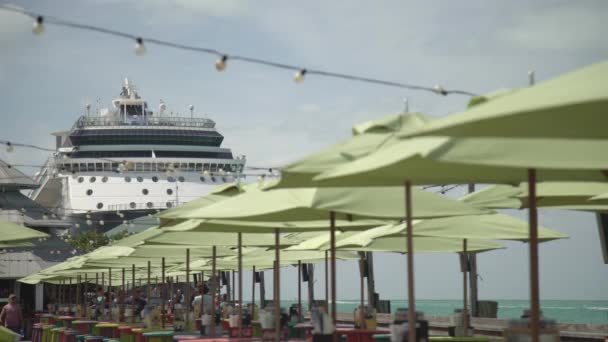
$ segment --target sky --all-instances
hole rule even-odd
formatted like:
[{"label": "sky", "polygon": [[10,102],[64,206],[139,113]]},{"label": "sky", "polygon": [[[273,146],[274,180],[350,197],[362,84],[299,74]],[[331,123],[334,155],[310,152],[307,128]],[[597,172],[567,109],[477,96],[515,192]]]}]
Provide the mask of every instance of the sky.
[{"label": "sky", "polygon": [[[445,89],[457,89],[480,93],[528,85],[528,72],[534,69],[538,82],[608,58],[605,34],[608,27],[608,1],[593,1],[319,1],[291,2],[275,0],[245,1],[170,0],[124,1],[113,0],[47,1],[22,0],[17,5],[28,10],[73,21],[166,40],[297,65],[426,86],[442,85]],[[213,118],[225,139],[223,145],[246,157],[248,166],[278,167],[348,137],[353,124],[403,111],[405,98],[410,109],[440,117],[463,110],[468,97],[440,95],[308,75],[302,84],[293,83],[293,72],[229,61],[225,72],[217,72],[213,66],[216,57],[149,45],[144,56],[135,56],[131,40],[51,26],[40,37],[31,34],[32,19],[0,10],[0,139],[54,148],[54,139],[48,133],[69,129],[89,102],[94,110],[110,106],[127,76],[154,109],[162,98],[170,111],[187,115],[189,104],[195,106],[195,115]],[[541,245],[541,299],[607,299],[608,268],[603,261],[594,214],[541,209],[539,223],[569,235],[569,239]],[[479,256],[480,299],[528,299],[527,244],[505,243],[509,248]],[[455,299],[461,296],[461,276],[456,255],[416,255],[417,297],[429,299]],[[377,285],[381,298],[405,298],[405,259],[402,255],[381,254],[375,258]],[[358,296],[357,265],[353,262],[339,262],[338,297],[346,300]],[[43,165],[47,154],[19,148],[13,154],[0,150],[0,158],[14,164]],[[284,298],[296,298],[296,286],[287,286],[281,291]],[[295,281],[295,271],[291,267],[282,273],[283,282]],[[245,276],[244,296],[249,297],[249,277]],[[323,294],[322,276],[316,284],[317,294]],[[526,211],[509,212],[526,220]],[[35,168],[23,167],[25,173],[35,173]],[[463,194],[464,189],[457,189],[453,195]],[[397,273],[404,281],[394,281]]]}]

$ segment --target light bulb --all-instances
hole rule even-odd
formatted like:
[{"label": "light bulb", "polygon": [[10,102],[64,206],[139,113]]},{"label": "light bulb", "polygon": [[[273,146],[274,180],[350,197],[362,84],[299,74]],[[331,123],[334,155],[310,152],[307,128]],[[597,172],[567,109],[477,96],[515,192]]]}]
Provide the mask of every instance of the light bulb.
[{"label": "light bulb", "polygon": [[7,152],[12,153],[14,150],[14,148],[10,142],[6,142],[6,147],[7,145],[6,150]]},{"label": "light bulb", "polygon": [[123,224],[127,225],[126,224],[129,222],[127,220],[123,220]]},{"label": "light bulb", "polygon": [[42,218],[44,219],[42,220],[48,220],[48,215],[47,214],[43,214]]},{"label": "light bulb", "polygon": [[78,175],[76,171],[72,171],[72,177],[73,179],[77,179]]},{"label": "light bulb", "polygon": [[297,83],[302,83],[304,80],[305,74],[306,76],[307,70],[305,69],[303,69],[295,73],[294,77],[294,81]]},{"label": "light bulb", "polygon": [[100,220],[99,223],[99,225],[103,226],[105,223],[103,220]]},{"label": "light bulb", "polygon": [[75,223],[77,224],[74,224],[75,229],[76,228],[80,228],[80,224],[79,223]]},{"label": "light bulb", "polygon": [[440,85],[436,85],[433,89],[437,94],[444,95],[444,96],[447,95],[447,91]]},{"label": "light bulb", "polygon": [[209,176],[209,172],[210,171],[206,170],[204,171],[203,172],[204,177],[205,176]]},{"label": "light bulb", "polygon": [[44,26],[43,22],[44,20],[42,16],[37,16],[35,20],[33,25],[32,32],[36,35],[41,35],[44,31]]},{"label": "light bulb", "polygon": [[54,251],[51,250],[50,253],[52,256],[54,253]]},{"label": "light bulb", "polygon": [[215,63],[215,67],[217,71],[221,71],[225,70],[228,57],[227,55],[223,55],[221,58],[217,59]]},{"label": "light bulb", "polygon": [[86,224],[90,226],[91,224],[92,226],[92,221],[91,220],[87,220],[86,223]]},{"label": "light bulb", "polygon": [[146,50],[144,45],[143,40],[141,37],[137,37],[139,38],[136,38],[136,43],[134,48],[135,52],[136,55],[140,56],[144,54]]}]

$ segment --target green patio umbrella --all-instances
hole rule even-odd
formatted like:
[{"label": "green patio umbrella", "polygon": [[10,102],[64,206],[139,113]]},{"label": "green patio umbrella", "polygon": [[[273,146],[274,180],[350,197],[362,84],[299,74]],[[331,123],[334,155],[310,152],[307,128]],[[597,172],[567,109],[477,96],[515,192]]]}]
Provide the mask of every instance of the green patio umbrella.
[{"label": "green patio umbrella", "polygon": [[48,237],[48,234],[7,221],[0,220],[0,231],[2,232],[0,235],[0,243],[8,244],[8,242],[13,242],[18,243],[25,242],[25,240],[29,240],[39,238],[43,238]]},{"label": "green patio umbrella", "polygon": [[[538,251],[537,246],[536,181],[606,181],[605,172],[608,166],[608,157],[604,152],[608,142],[608,133],[599,128],[608,120],[605,115],[608,84],[608,62],[603,62],[526,89],[522,89],[475,106],[461,114],[431,123],[418,131],[407,133],[404,137],[417,136],[418,138],[404,139],[403,144],[394,144],[343,167],[339,167],[314,179],[327,182],[326,186],[335,186],[337,182],[346,186],[356,184],[360,185],[397,184],[406,181],[406,187],[413,183],[517,183],[528,180],[530,204],[530,238],[531,316],[533,341],[537,342],[539,337]],[[572,113],[578,113],[573,120]]]},{"label": "green patio umbrella", "polygon": [[[249,221],[287,221],[318,220],[330,216],[330,236],[335,236],[335,221],[337,217],[354,220],[376,218],[390,219],[403,217],[403,209],[401,205],[404,199],[404,194],[401,189],[393,187],[379,187],[375,188],[291,188],[262,191],[250,191],[200,209],[196,209],[182,215],[183,218],[215,219],[225,219]],[[415,215],[420,218],[474,214],[478,214],[491,211],[479,209],[458,201],[426,191],[415,189],[411,189],[417,199],[415,211]],[[331,259],[332,273],[335,273],[335,251],[332,247]],[[332,277],[332,302],[335,303],[335,277]],[[336,320],[336,306],[332,305],[332,319]]]},{"label": "green patio umbrella", "polygon": [[[584,208],[587,206],[607,204],[602,198],[602,194],[608,192],[608,183],[604,182],[540,182],[536,184],[537,190],[537,207],[557,207],[564,208],[571,207],[573,210],[579,207]],[[479,202],[497,201],[495,208],[526,208],[530,205],[527,191],[528,183],[523,183],[518,186],[502,185],[496,185],[481,190],[466,197],[468,201]]]}]

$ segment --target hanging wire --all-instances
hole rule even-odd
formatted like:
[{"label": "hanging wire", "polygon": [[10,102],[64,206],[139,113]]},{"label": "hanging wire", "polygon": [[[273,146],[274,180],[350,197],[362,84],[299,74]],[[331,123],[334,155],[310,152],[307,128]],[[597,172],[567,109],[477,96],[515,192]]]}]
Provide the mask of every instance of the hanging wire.
[{"label": "hanging wire", "polygon": [[296,72],[294,79],[297,82],[302,82],[305,75],[314,75],[386,86],[394,87],[411,90],[417,90],[431,92],[438,95],[446,96],[452,94],[471,96],[476,96],[476,94],[468,91],[452,89],[445,89],[439,85],[432,87],[385,80],[356,75],[340,73],[325,70],[305,68],[301,66],[276,62],[264,59],[231,54],[222,52],[216,49],[189,45],[149,37],[145,37],[111,29],[85,24],[78,23],[51,16],[47,16],[26,10],[5,5],[0,5],[1,10],[13,12],[28,16],[34,19],[36,24],[41,27],[44,23],[81,30],[90,31],[122,38],[126,38],[137,42],[137,54],[143,54],[145,50],[144,44],[153,44],[172,48],[182,50],[202,53],[215,56],[219,58],[215,65],[219,72],[225,69],[227,61],[232,60],[253,64],[294,71]]}]

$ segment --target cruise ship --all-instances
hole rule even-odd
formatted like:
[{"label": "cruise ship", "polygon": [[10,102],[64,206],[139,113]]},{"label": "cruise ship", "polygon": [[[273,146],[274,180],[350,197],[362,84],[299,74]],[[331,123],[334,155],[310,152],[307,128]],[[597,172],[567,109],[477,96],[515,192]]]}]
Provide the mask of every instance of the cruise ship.
[{"label": "cruise ship", "polygon": [[166,113],[166,106],[161,100],[157,113],[150,110],[147,103],[138,93],[134,85],[125,79],[120,95],[112,101],[112,107],[101,110],[94,115],[90,115],[90,105],[86,105],[86,113],[78,119],[69,131],[53,133],[56,139],[56,150],[34,178],[41,186],[29,194],[32,199],[53,210],[52,214],[73,222],[73,228],[90,229],[105,231],[136,218],[173,207],[208,194],[210,190],[220,184],[237,180],[241,177],[246,161],[244,156],[234,156],[229,148],[221,147],[223,136],[217,131],[213,120],[194,116],[192,105],[189,118]]}]

